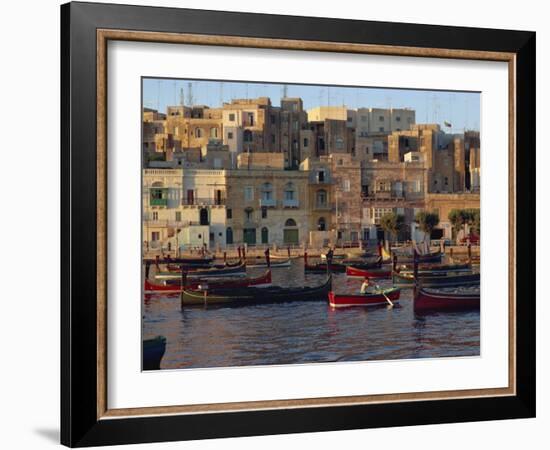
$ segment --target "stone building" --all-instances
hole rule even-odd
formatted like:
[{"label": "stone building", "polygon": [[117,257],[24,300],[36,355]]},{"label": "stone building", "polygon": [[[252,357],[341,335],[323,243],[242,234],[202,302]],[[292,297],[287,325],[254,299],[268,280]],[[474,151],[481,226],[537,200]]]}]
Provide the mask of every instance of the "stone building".
[{"label": "stone building", "polygon": [[187,220],[183,216],[181,204],[182,181],[183,169],[144,169],[142,175],[142,218],[144,246],[148,249],[158,249],[171,238],[175,237],[176,233],[183,228]]},{"label": "stone building", "polygon": [[388,134],[397,131],[402,131],[410,129],[416,123],[415,110],[404,108],[358,108],[356,114],[356,137],[366,137],[374,133],[384,133]]},{"label": "stone building", "polygon": [[226,240],[227,244],[236,243],[272,245],[293,245],[304,244],[308,238],[308,230],[309,208],[307,196],[307,187],[308,173],[296,170],[285,170],[283,153],[270,154],[252,153],[239,155],[238,168],[227,172],[227,219]]},{"label": "stone building", "polygon": [[366,241],[372,241],[383,238],[379,225],[381,216],[391,212],[403,215],[405,219],[405,223],[409,225],[413,222],[416,212],[424,208],[425,186],[425,168],[423,160],[414,160],[408,157],[410,153],[405,155],[405,160],[401,162],[378,161],[374,160],[362,166],[362,182],[363,186],[362,201],[362,239]]}]

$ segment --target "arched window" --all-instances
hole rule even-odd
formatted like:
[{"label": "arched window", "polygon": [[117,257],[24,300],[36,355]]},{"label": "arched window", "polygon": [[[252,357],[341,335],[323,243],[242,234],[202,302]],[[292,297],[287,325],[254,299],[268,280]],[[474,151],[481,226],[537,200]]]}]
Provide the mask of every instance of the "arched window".
[{"label": "arched window", "polygon": [[262,244],[268,244],[269,242],[268,235],[269,237],[269,232],[267,227],[263,227],[261,230],[261,240]]},{"label": "arched window", "polygon": [[273,188],[272,184],[267,182],[262,185],[262,200],[272,200],[273,198]]},{"label": "arched window", "polygon": [[218,128],[214,127],[213,126],[210,130],[210,137],[213,138],[218,138]]},{"label": "arched window", "polygon": [[326,221],[324,217],[320,217],[318,221],[318,231],[326,231]]},{"label": "arched window", "polygon": [[291,218],[288,218],[285,223],[285,227],[296,227],[297,225],[295,220]]},{"label": "arched window", "polygon": [[203,128],[196,128],[195,131],[195,136],[196,138],[200,138],[203,137],[204,133],[205,132],[201,129]]},{"label": "arched window", "polygon": [[226,244],[233,244],[233,231],[231,227],[228,227],[226,230]]},{"label": "arched window", "polygon": [[252,142],[252,132],[249,130],[245,130],[243,134],[243,140],[248,143]]}]

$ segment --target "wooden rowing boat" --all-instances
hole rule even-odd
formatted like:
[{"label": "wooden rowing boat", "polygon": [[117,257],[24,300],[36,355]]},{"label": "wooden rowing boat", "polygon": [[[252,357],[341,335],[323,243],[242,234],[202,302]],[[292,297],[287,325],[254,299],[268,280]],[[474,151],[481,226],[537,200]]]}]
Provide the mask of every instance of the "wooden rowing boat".
[{"label": "wooden rowing boat", "polygon": [[[269,263],[269,267],[274,268],[280,268],[289,267],[291,266],[291,262],[290,258],[282,261],[270,261]],[[248,262],[247,260],[247,267],[250,268],[263,268],[268,267],[268,263],[265,261],[262,262],[258,261]]]},{"label": "wooden rowing boat", "polygon": [[[479,285],[480,281],[480,273],[453,274],[441,273],[439,274],[419,274],[418,281],[419,286],[424,287],[447,287],[473,285]],[[394,272],[392,276],[393,285],[401,287],[412,287],[415,285],[414,274],[403,274]]]},{"label": "wooden rowing boat", "polygon": [[[419,263],[432,263],[441,262],[442,256],[443,255],[440,251],[430,253],[417,255]],[[403,254],[393,253],[396,257],[396,262],[401,263],[414,263],[414,255]]]},{"label": "wooden rowing boat", "polygon": [[480,290],[439,290],[419,288],[415,290],[414,303],[414,309],[416,312],[423,311],[446,311],[457,310],[480,309]]},{"label": "wooden rowing boat", "polygon": [[[268,286],[272,283],[271,271],[267,270],[263,275],[256,277],[251,277],[232,279],[224,278],[194,279],[188,279],[185,286],[190,289],[196,289],[201,284],[208,283],[208,285],[217,288],[241,288],[251,286]],[[144,294],[157,294],[168,295],[179,294],[181,291],[181,279],[175,280],[178,283],[166,284],[154,283],[146,279],[144,282]]]},{"label": "wooden rowing boat", "polygon": [[[439,273],[460,272],[471,272],[472,269],[470,264],[465,263],[463,264],[420,264],[418,267],[418,274],[435,274]],[[406,274],[413,273],[414,267],[410,265],[400,265],[396,267],[395,271],[402,274]]]},{"label": "wooden rowing boat", "polygon": [[322,300],[326,299],[332,285],[332,277],[330,274],[321,285],[312,287],[290,288],[277,286],[273,287],[261,288],[251,287],[239,289],[222,289],[194,290],[184,289],[181,293],[181,306],[227,305],[250,305],[302,301],[307,301]]},{"label": "wooden rowing boat", "polygon": [[351,266],[346,266],[346,276],[350,277],[365,278],[372,278],[376,279],[386,278],[390,278],[393,272],[389,269],[376,268],[368,269],[364,269],[359,267]]},{"label": "wooden rowing boat", "polygon": [[361,294],[338,294],[331,291],[329,293],[329,303],[331,307],[337,308],[357,306],[373,306],[388,305],[389,303],[386,298],[387,297],[394,303],[398,303],[400,295],[400,288],[389,288],[387,289],[379,289],[369,293]]},{"label": "wooden rowing boat", "polygon": [[304,254],[304,268],[305,272],[314,273],[319,273],[336,272],[343,273],[346,269],[346,265],[339,263],[329,262],[323,262],[312,264],[308,263],[308,255],[306,251]]},{"label": "wooden rowing boat", "polygon": [[[214,277],[237,276],[246,276],[246,263],[241,263],[237,266],[231,267],[200,269],[194,270],[186,273],[188,278],[207,278]],[[155,275],[155,279],[168,280],[180,279],[182,273],[174,272],[160,272]]]}]

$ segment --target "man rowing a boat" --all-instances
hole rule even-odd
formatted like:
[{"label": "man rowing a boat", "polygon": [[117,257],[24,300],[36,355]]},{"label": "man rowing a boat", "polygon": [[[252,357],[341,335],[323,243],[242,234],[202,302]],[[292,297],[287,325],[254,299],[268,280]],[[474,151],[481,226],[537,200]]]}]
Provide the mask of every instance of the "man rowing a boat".
[{"label": "man rowing a boat", "polygon": [[361,286],[360,293],[362,294],[366,294],[371,292],[371,286],[369,282],[369,278],[365,276],[364,281]]}]

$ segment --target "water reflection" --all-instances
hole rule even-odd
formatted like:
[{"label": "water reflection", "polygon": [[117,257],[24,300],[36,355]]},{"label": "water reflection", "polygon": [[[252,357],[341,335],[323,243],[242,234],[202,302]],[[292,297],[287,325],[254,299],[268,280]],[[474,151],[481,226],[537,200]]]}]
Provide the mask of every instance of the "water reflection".
[{"label": "water reflection", "polygon": [[[167,337],[167,349],[161,365],[162,369],[221,367],[254,365],[417,358],[479,355],[479,312],[463,312],[415,316],[412,306],[412,290],[402,290],[401,305],[394,307],[331,309],[326,301],[304,302],[232,307],[180,308],[179,297],[153,296],[145,300],[143,306],[144,338],[160,335]],[[273,270],[273,284],[290,286],[317,285],[325,279],[325,274],[304,274],[302,260],[294,260],[291,267]],[[348,278],[343,274],[335,274],[333,288],[338,292],[357,292],[362,281]],[[249,270],[250,277],[262,274],[263,269]],[[380,286],[388,286],[390,281],[379,281]]]}]

